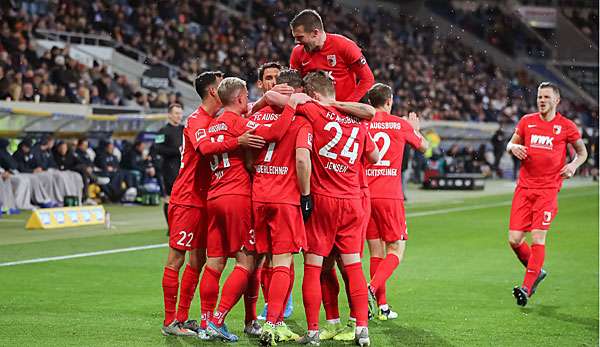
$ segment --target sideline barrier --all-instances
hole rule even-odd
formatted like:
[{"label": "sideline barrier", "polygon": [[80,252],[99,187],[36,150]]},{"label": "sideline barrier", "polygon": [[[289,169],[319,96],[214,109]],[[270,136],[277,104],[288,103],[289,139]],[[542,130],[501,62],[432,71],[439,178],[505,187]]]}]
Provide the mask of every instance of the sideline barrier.
[{"label": "sideline barrier", "polygon": [[31,215],[26,224],[26,229],[52,229],[70,227],[103,224],[105,223],[105,211],[102,205],[96,206],[89,206],[67,207],[57,208],[37,209],[33,210]]}]

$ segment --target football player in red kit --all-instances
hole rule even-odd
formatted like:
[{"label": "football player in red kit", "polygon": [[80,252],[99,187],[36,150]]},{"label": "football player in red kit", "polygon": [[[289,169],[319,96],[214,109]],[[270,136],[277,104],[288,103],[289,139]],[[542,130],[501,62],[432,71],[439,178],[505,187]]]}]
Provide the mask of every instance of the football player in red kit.
[{"label": "football player in red kit", "polygon": [[367,92],[374,82],[374,77],[360,49],[355,42],[341,35],[325,33],[322,20],[319,14],[313,10],[306,9],[297,14],[290,23],[291,31],[296,43],[290,57],[290,67],[299,71],[305,77],[309,72],[320,71],[327,71],[334,80],[337,101],[359,101]]},{"label": "football player in red kit", "polygon": [[428,149],[428,142],[420,133],[420,122],[415,113],[411,112],[406,119],[391,115],[393,100],[393,92],[390,86],[377,82],[368,93],[369,103],[376,108],[377,113],[369,125],[369,132],[380,150],[380,161],[366,166],[366,174],[368,178],[372,206],[370,220],[367,229],[367,238],[370,254],[370,269],[371,281],[369,285],[370,295],[370,308],[371,314],[381,320],[393,319],[397,317],[397,313],[393,312],[387,304],[385,289],[385,283],[402,260],[408,236],[404,210],[404,202],[401,171],[405,145],[408,144],[417,150],[424,152]]},{"label": "football player in red kit", "polygon": [[[545,253],[545,241],[547,232],[558,211],[557,195],[562,185],[563,179],[571,178],[579,166],[587,160],[587,151],[575,124],[557,112],[557,106],[560,101],[560,93],[558,87],[548,82],[543,82],[538,86],[537,101],[538,112],[523,116],[517,124],[515,132],[507,146],[507,151],[521,161],[519,176],[512,203],[509,230],[509,243],[518,258],[527,269],[522,285],[514,287],[513,294],[518,305],[525,306],[529,298],[535,293],[538,286],[548,273],[543,268]],[[576,155],[572,162],[566,163],[567,143],[575,147]],[[531,248],[525,240],[526,233],[531,233]]]},{"label": "football player in red kit", "polygon": [[[199,139],[196,134],[205,129],[221,106],[216,90],[223,77],[222,73],[210,71],[200,74],[195,81],[195,88],[202,99],[202,103],[195,112],[189,116],[183,132],[183,141],[180,149],[182,158],[179,173],[174,183],[168,211],[169,219],[170,239],[169,243],[170,249],[162,280],[163,286],[165,309],[165,319],[162,331],[164,335],[193,336],[198,335],[202,338],[206,338],[206,334],[194,320],[188,320],[189,309],[206,256],[207,217],[206,210],[206,197],[209,179],[208,160],[199,153],[198,146]],[[179,289],[179,271],[185,260],[186,251],[190,252],[189,262],[184,271],[181,284]],[[176,311],[178,290],[180,293],[179,305]]]},{"label": "football player in red kit", "polygon": [[[284,137],[279,142],[271,142],[259,152],[254,152],[256,160],[251,160],[254,170],[252,193],[253,210],[257,253],[269,257],[271,276],[265,276],[269,302],[265,324],[260,338],[263,345],[275,345],[279,342],[296,340],[299,336],[293,333],[283,321],[285,304],[293,288],[294,277],[293,254],[299,252],[306,247],[306,236],[302,218],[307,219],[311,212],[310,197],[310,152],[312,148],[312,127],[304,117],[295,117]],[[258,123],[270,125],[280,117],[281,107],[267,106],[252,115],[250,119]],[[280,71],[276,78],[277,84],[285,84],[292,87],[297,91],[302,91],[302,79],[297,71],[287,69]]]},{"label": "football player in red kit", "polygon": [[[229,311],[239,299],[246,288],[250,274],[254,271],[255,263],[254,251],[255,243],[251,226],[251,192],[250,177],[244,166],[244,152],[238,149],[213,155],[213,159],[210,163],[211,177],[207,206],[208,216],[208,236],[206,268],[202,276],[200,288],[203,321],[208,321],[208,331],[211,335],[227,341],[237,341],[238,337],[228,331],[224,321]],[[218,88],[218,95],[224,107],[224,113],[212,121],[205,132],[198,134],[203,143],[228,142],[232,141],[249,130],[254,130],[254,134],[269,142],[278,141],[288,129],[295,111],[293,107],[287,107],[282,113],[280,118],[269,127],[261,125],[241,116],[248,108],[248,93],[245,81],[234,77],[224,78]],[[211,318],[219,295],[219,280],[228,257],[236,257],[236,266],[225,282],[217,309]]]},{"label": "football player in red kit", "polygon": [[363,151],[367,153],[370,162],[376,162],[379,158],[377,150],[370,141],[366,141],[367,133],[366,128],[360,125],[360,119],[346,115],[326,104],[335,100],[335,90],[332,80],[323,72],[310,73],[304,78],[305,88],[308,94],[320,103],[311,102],[298,106],[297,112],[303,115],[311,122],[315,136],[313,147],[315,153],[312,157],[313,171],[311,178],[311,191],[313,195],[315,209],[307,224],[307,250],[305,254],[304,277],[302,290],[308,327],[308,332],[299,342],[305,344],[319,344],[319,312],[321,301],[320,278],[323,258],[330,255],[334,250],[340,254],[349,282],[351,300],[357,321],[355,336],[355,342],[362,347],[370,344],[368,332],[368,297],[366,283],[362,270],[360,255],[362,248],[362,235],[361,228],[363,215],[358,172]]}]

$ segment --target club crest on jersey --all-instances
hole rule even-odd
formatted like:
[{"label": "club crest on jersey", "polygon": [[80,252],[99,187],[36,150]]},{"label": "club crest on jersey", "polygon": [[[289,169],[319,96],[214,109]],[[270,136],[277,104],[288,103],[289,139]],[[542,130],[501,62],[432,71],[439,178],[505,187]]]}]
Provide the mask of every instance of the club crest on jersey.
[{"label": "club crest on jersey", "polygon": [[204,129],[198,129],[195,134],[195,137],[197,142],[201,139],[205,137],[206,137],[206,130]]},{"label": "club crest on jersey", "polygon": [[561,133],[561,129],[562,129],[561,125],[554,125],[553,130],[553,132],[556,136],[557,135]]},{"label": "club crest on jersey", "polygon": [[329,66],[333,67],[336,66],[337,61],[336,60],[336,56],[334,55],[328,55],[327,57],[327,61],[329,65]]}]

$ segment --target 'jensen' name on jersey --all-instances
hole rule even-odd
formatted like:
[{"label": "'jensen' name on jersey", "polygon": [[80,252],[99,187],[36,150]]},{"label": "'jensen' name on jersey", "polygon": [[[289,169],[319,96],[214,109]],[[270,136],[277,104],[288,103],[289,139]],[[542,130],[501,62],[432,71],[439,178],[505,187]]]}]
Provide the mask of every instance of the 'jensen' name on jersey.
[{"label": "'jensen' name on jersey", "polygon": [[546,149],[551,150],[553,149],[553,137],[532,134],[531,137],[530,146],[536,148]]}]

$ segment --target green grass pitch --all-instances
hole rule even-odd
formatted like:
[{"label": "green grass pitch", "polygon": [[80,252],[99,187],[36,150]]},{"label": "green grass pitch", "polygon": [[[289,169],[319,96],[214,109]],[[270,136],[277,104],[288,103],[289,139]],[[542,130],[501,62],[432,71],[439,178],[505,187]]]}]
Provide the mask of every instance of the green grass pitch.
[{"label": "green grass pitch", "polygon": [[[598,346],[598,200],[597,185],[582,188],[564,189],[560,194],[559,213],[548,236],[545,267],[550,274],[526,308],[517,307],[511,294],[512,286],[521,283],[524,270],[507,245],[507,229],[511,195],[499,195],[466,199],[458,205],[447,203],[411,203],[407,207],[410,238],[404,260],[389,282],[387,291],[389,304],[401,315],[396,321],[370,323],[372,346]],[[0,346],[183,346],[208,344],[189,338],[165,338],[160,333],[163,311],[161,279],[167,248],[154,249],[0,268]],[[161,243],[167,242],[160,208],[109,206],[115,228],[109,231],[101,226],[59,231],[24,231],[25,214],[0,219],[0,263],[14,261]],[[302,333],[305,325],[301,296],[302,260],[296,257],[296,288],[293,294],[295,310],[289,323],[296,332]],[[239,302],[227,319],[230,329],[242,335],[243,304]],[[192,319],[200,315],[197,295],[191,310]],[[243,336],[238,346],[257,345],[257,341]],[[343,289],[340,301],[343,317],[348,311]],[[340,345],[332,342],[322,342],[324,346]],[[262,309],[262,297],[257,306]]]}]

